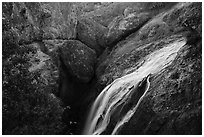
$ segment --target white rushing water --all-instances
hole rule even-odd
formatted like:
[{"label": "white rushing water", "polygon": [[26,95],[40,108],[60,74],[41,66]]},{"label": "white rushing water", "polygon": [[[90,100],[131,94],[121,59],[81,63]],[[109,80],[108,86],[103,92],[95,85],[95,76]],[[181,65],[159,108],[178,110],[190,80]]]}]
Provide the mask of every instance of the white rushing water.
[{"label": "white rushing water", "polygon": [[112,132],[112,134],[117,134],[119,130],[124,124],[124,123],[128,122],[135,112],[140,104],[140,103],[145,96],[148,90],[150,85],[149,80],[149,74],[155,74],[159,72],[171,63],[175,58],[180,48],[186,44],[186,43],[185,39],[175,40],[174,42],[167,45],[163,48],[153,52],[145,57],[144,62],[140,67],[133,72],[129,74],[117,79],[114,81],[103,90],[98,96],[92,106],[84,129],[83,134],[101,134],[107,127],[110,121],[110,118],[114,112],[118,107],[118,106],[122,105],[128,101],[131,97],[134,91],[135,92],[139,92],[139,90],[137,89],[140,82],[145,79],[145,84],[146,82],[145,88],[142,92],[139,99],[138,100],[135,104],[136,105],[132,107],[128,110],[126,114],[117,120],[118,120]]}]

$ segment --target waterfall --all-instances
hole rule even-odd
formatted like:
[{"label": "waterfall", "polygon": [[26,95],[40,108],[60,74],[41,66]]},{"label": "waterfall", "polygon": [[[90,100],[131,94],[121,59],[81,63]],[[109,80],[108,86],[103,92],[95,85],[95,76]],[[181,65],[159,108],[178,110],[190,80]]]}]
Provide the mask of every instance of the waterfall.
[{"label": "waterfall", "polygon": [[115,124],[111,134],[117,134],[119,130],[125,123],[129,121],[136,111],[141,102],[147,93],[149,88],[151,84],[149,81],[151,74],[156,74],[162,71],[166,67],[172,63],[176,56],[180,48],[186,44],[185,38],[180,38],[182,39],[176,40],[172,43],[166,45],[162,48],[148,55],[142,60],[139,60],[144,63],[138,63],[142,65],[133,72],[129,74],[115,80],[104,89],[98,96],[94,102],[89,113],[84,129],[83,134],[100,134],[104,132],[110,123],[111,117],[115,117],[117,120]]}]

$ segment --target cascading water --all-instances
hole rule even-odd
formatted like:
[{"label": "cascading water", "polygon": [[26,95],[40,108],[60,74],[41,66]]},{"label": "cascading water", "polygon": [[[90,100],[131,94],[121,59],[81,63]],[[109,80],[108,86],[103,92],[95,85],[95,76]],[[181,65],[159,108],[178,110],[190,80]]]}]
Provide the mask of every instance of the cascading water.
[{"label": "cascading water", "polygon": [[[91,109],[84,129],[83,134],[101,134],[105,131],[107,127],[110,122],[112,115],[118,115],[116,124],[115,124],[111,134],[117,134],[119,130],[133,115],[136,111],[141,102],[145,96],[149,88],[150,84],[149,80],[150,74],[155,74],[159,72],[167,66],[173,61],[177,54],[180,48],[186,44],[185,39],[181,39],[177,40],[172,43],[167,45],[163,48],[152,53],[145,57],[141,66],[133,72],[129,74],[115,80],[102,91],[98,96],[93,104]],[[128,102],[135,102],[131,103]]]}]

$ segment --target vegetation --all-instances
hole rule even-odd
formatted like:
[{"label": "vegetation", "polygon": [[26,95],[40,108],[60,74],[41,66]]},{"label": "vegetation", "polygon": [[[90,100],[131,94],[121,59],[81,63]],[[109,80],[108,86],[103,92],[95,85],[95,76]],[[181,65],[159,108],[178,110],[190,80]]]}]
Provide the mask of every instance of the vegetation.
[{"label": "vegetation", "polygon": [[26,55],[30,52],[37,52],[34,48],[23,45],[18,45],[17,41],[6,38],[6,34],[4,32],[3,45],[3,69],[2,73],[3,75],[2,86],[3,90],[2,97],[3,104],[2,108],[3,120],[2,118],[3,126],[2,134],[61,134],[65,126],[61,121],[61,117],[64,109],[60,105],[60,101],[56,97],[52,96],[51,90],[49,91],[50,88],[48,86],[44,85],[40,77],[40,72],[29,72],[28,68],[30,67],[29,59]]}]

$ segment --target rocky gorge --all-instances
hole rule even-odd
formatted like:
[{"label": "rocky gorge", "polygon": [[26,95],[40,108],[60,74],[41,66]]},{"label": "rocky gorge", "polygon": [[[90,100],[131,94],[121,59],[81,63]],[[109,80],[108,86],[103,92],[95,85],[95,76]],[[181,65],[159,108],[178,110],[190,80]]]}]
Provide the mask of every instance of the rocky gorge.
[{"label": "rocky gorge", "polygon": [[[202,134],[202,3],[194,2],[179,3],[167,2],[122,2],[69,3],[59,2],[55,3],[49,2],[31,2],[27,3],[22,2],[6,3],[2,3],[2,33],[3,85],[3,123],[3,134],[91,134],[95,133],[104,134],[122,134],[126,135],[151,134],[175,135],[182,134]],[[15,88],[8,88],[8,85],[12,85],[8,78],[18,77],[22,70],[14,63],[16,56],[20,54],[21,50],[16,54],[17,50],[7,50],[9,49],[19,49],[22,47],[35,49],[31,52],[26,52],[20,55],[29,59],[24,63],[27,68],[28,74],[39,72],[39,77],[34,79],[31,83],[41,81],[42,85],[39,89],[43,92],[49,91],[47,95],[51,101],[48,104],[52,111],[47,115],[40,115],[44,120],[44,117],[54,117],[52,129],[59,128],[60,131],[59,121],[63,123],[65,128],[61,131],[54,133],[48,130],[50,128],[46,122],[38,124],[43,128],[40,130],[32,131],[35,126],[35,120],[30,123],[18,124],[13,124],[9,110],[8,91],[10,97]],[[88,128],[87,121],[91,110],[94,110],[92,120],[96,117],[95,126],[88,132],[83,131]],[[115,128],[131,109],[135,111],[114,133]],[[104,109],[100,110],[92,109],[96,99],[96,106],[102,105]],[[29,109],[23,105],[19,105],[20,111]],[[33,105],[31,111],[38,109],[38,105]],[[94,114],[106,114],[101,120],[99,116]],[[37,111],[34,116],[38,119],[40,113]],[[32,113],[28,110],[28,117],[33,117]],[[24,115],[19,113],[15,120]],[[24,90],[21,90],[16,96],[20,96]],[[144,91],[141,85],[147,86]],[[61,111],[55,115],[55,110]],[[7,67],[9,63],[13,66]],[[125,79],[130,76],[132,79]],[[148,86],[143,82],[149,83]],[[107,101],[104,105],[103,100]],[[141,91],[141,95],[137,95]],[[20,63],[17,59],[17,64]],[[27,103],[31,102],[29,99]]]}]

